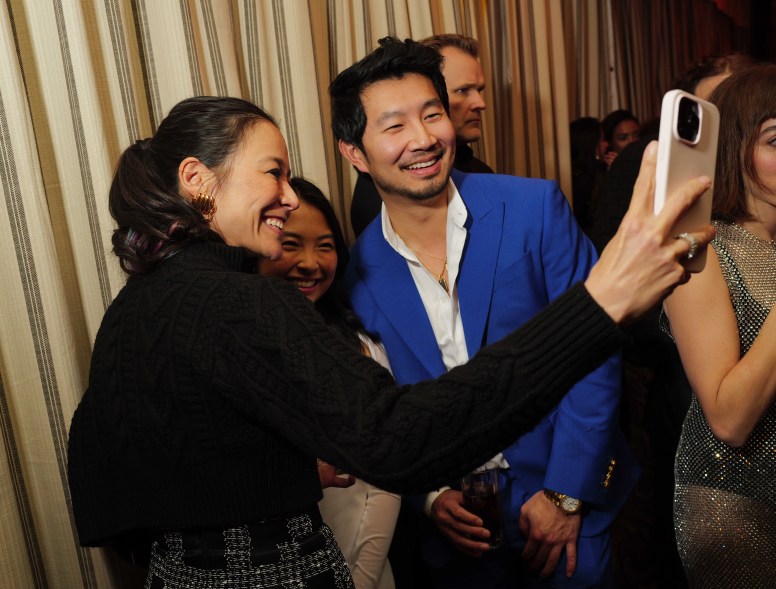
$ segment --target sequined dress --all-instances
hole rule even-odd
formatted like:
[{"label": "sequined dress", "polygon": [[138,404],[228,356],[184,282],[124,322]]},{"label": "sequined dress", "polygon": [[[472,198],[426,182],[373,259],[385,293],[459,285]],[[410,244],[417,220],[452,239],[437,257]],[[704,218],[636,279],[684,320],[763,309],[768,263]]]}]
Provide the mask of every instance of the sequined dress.
[{"label": "sequined dress", "polygon": [[[674,517],[679,551],[691,587],[741,589],[772,588],[776,586],[776,403],[770,406],[744,445],[739,448],[730,447],[714,437],[694,395],[684,423],[676,460],[676,488],[674,504]],[[716,222],[717,235],[712,243],[731,297],[738,325],[741,356],[751,347],[776,299],[776,242],[761,240],[738,225]]]}]

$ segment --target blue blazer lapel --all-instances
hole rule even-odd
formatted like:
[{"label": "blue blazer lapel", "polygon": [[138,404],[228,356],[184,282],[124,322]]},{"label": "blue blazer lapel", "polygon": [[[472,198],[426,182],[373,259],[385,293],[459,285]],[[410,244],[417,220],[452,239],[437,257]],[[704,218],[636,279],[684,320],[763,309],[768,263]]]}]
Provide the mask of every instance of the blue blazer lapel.
[{"label": "blue blazer lapel", "polygon": [[[397,337],[428,371],[428,375],[418,375],[417,380],[435,377],[446,371],[431,325],[405,259],[401,256],[387,243],[378,227],[376,231],[367,230],[362,235],[363,241],[359,263],[359,273],[377,305],[393,328]],[[392,364],[396,362],[395,355],[398,350],[388,349]],[[387,347],[391,343],[386,341]]]},{"label": "blue blazer lapel", "polygon": [[452,178],[468,210],[467,230],[468,234],[458,278],[458,296],[468,353],[470,358],[485,344],[486,330],[491,310],[491,301],[494,287],[496,268],[501,245],[504,211],[502,204],[491,200],[482,188],[477,175],[465,174],[454,170]]}]

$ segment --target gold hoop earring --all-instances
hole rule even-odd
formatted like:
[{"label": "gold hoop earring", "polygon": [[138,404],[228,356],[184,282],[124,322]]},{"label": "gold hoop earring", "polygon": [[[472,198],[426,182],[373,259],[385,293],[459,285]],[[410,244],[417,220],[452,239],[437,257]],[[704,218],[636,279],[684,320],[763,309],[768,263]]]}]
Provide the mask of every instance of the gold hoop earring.
[{"label": "gold hoop earring", "polygon": [[202,214],[206,221],[210,222],[215,214],[217,207],[216,201],[212,195],[204,191],[204,185],[206,184],[207,180],[202,183],[199,193],[192,200],[192,205]]}]

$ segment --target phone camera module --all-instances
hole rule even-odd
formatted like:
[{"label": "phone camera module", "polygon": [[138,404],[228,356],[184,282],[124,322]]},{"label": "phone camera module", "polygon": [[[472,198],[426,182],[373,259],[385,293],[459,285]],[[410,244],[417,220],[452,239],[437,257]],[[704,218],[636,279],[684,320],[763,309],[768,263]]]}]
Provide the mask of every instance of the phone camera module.
[{"label": "phone camera module", "polygon": [[679,138],[684,141],[691,144],[697,144],[699,138],[700,124],[700,109],[697,102],[687,97],[682,97],[679,102],[676,131]]}]

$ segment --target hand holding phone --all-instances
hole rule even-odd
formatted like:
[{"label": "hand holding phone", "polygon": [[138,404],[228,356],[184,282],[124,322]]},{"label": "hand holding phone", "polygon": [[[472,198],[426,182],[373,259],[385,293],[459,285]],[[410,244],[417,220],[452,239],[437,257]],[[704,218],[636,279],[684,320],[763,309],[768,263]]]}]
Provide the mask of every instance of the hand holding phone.
[{"label": "hand holding phone", "polygon": [[[672,90],[664,95],[661,112],[654,204],[655,215],[660,211],[672,192],[687,180],[704,175],[711,179],[712,185],[691,208],[686,211],[673,227],[672,235],[694,232],[710,222],[719,125],[719,114],[715,105],[680,90]],[[685,266],[689,272],[700,272],[705,266],[706,254],[705,250],[697,256],[685,262]]]}]

